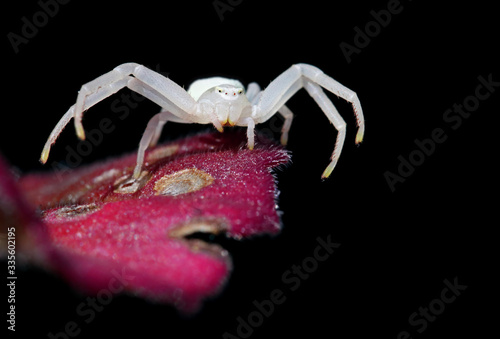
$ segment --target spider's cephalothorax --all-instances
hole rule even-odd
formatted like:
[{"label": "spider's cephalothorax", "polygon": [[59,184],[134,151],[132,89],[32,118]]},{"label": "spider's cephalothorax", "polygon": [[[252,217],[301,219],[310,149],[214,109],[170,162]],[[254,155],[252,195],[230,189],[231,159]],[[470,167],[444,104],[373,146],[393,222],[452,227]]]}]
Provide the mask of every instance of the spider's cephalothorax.
[{"label": "spider's cephalothorax", "polygon": [[133,176],[139,179],[144,161],[144,154],[147,148],[156,145],[166,122],[212,124],[221,132],[224,126],[247,126],[248,148],[253,149],[255,124],[263,123],[277,113],[282,115],[285,119],[282,131],[281,142],[286,145],[293,114],[284,104],[299,90],[304,88],[317,103],[338,132],[330,163],[323,173],[322,178],[328,177],[335,167],[344,142],[346,124],[322,88],[323,88],[352,103],[358,127],[355,143],[361,143],[364,133],[364,120],[360,102],[355,92],[347,88],[315,67],[307,64],[295,64],[280,75],[263,90],[255,83],[249,83],[246,93],[240,81],[219,77],[197,80],[186,91],[170,79],[141,65],[133,63],[125,63],[81,87],[75,104],[70,108],[58,123],[47,140],[40,159],[43,164],[47,161],[51,146],[68,123],[73,117],[78,138],[85,139],[85,134],[82,124],[83,112],[100,101],[126,86],[161,106],[162,110],[149,121],[139,145],[136,165]]},{"label": "spider's cephalothorax", "polygon": [[244,88],[242,84],[235,80],[220,78],[212,78],[197,80],[189,87],[188,92],[198,103],[198,115],[212,118],[209,122],[213,123],[216,128],[222,132],[222,126],[234,126],[243,116],[250,117],[251,113],[251,104],[244,92]]}]

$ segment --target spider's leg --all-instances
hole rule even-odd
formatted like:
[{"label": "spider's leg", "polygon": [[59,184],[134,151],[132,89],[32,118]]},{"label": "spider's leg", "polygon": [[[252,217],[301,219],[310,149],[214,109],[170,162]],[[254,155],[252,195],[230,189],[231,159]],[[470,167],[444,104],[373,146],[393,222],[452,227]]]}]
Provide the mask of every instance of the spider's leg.
[{"label": "spider's leg", "polygon": [[278,111],[298,90],[302,88],[302,75],[300,67],[294,65],[280,75],[269,84],[263,91],[258,94],[258,102],[254,103],[252,115],[258,123],[266,121]]},{"label": "spider's leg", "polygon": [[259,97],[258,94],[262,93],[261,92],[260,86],[255,82],[253,82],[248,85],[248,86],[245,93],[250,103],[255,104],[257,101]]},{"label": "spider's leg", "polygon": [[281,137],[280,141],[282,145],[286,145],[288,140],[288,135],[291,125],[294,116],[291,110],[285,105],[283,105],[278,111],[279,114],[283,116],[285,120],[283,124]]},{"label": "spider's leg", "polygon": [[144,161],[145,152],[148,147],[156,145],[162,130],[163,126],[169,121],[173,122],[186,123],[192,123],[189,121],[187,121],[180,118],[168,111],[162,111],[150,119],[141,139],[138,150],[136,164],[133,175],[135,179],[139,178],[141,173]]},{"label": "spider's leg", "polygon": [[184,120],[178,117],[165,109],[163,109],[157,114],[161,114],[160,119],[157,124],[153,135],[150,142],[149,141],[148,147],[155,147],[158,143],[159,140],[161,136],[161,134],[165,124],[169,121],[171,122],[182,123],[193,123],[190,121]]},{"label": "spider's leg", "polygon": [[150,144],[151,146],[155,146],[161,134],[163,126],[166,121],[170,121],[174,122],[185,123],[199,122],[201,121],[196,121],[192,115],[184,111],[177,106],[170,100],[151,87],[136,78],[131,78],[126,86],[162,107],[161,113],[168,111],[169,115],[168,119],[163,123],[160,121],[156,129],[155,135],[154,135]]},{"label": "spider's leg", "polygon": [[[138,64],[130,63],[123,64],[91,81],[83,85],[79,91],[78,94],[74,110],[74,124],[78,138],[85,139],[85,134],[82,123],[83,112],[85,111],[95,104],[115,93],[126,86],[128,80],[133,69]],[[90,102],[89,97],[92,96],[97,99]]]},{"label": "spider's leg", "polygon": [[355,92],[344,86],[332,78],[325,74],[319,69],[313,66],[306,64],[299,64],[295,66],[300,67],[303,75],[310,80],[347,101],[352,104],[355,115],[358,128],[355,141],[357,145],[362,142],[365,130],[363,113],[360,102]]},{"label": "spider's leg", "polygon": [[254,133],[255,127],[255,123],[254,119],[250,117],[246,117],[239,120],[237,124],[239,126],[243,126],[247,127],[247,145],[248,149],[253,150],[255,143]]},{"label": "spider's leg", "polygon": [[[128,81],[132,75],[142,82],[149,86],[162,96],[169,99],[175,105],[183,111],[182,118],[186,118],[196,110],[196,101],[181,87],[171,80],[141,65],[134,63],[126,63],[115,68],[111,71],[82,86],[76,101],[74,116],[74,121],[77,134],[80,139],[84,139],[85,135],[83,127],[81,122],[84,111],[89,108],[94,104],[115,93],[122,88],[128,85]],[[97,96],[99,99],[91,104],[87,104],[87,97],[91,95]]]},{"label": "spider's leg", "polygon": [[320,86],[309,81],[304,81],[304,87],[309,94],[323,111],[327,117],[337,130],[338,132],[334,150],[332,154],[330,163],[322,174],[322,179],[328,178],[332,172],[338,160],[344,143],[346,132],[346,124],[331,101],[323,91]]},{"label": "spider's leg", "polygon": [[252,106],[252,116],[258,124],[267,120],[279,110],[281,110],[285,103],[300,89],[304,87],[319,105],[338,131],[337,139],[331,162],[322,175],[323,178],[329,177],[337,161],[341,151],[345,137],[345,123],[327,96],[321,89],[322,87],[342,98],[352,103],[358,127],[358,131],[356,137],[356,144],[362,141],[364,133],[364,120],[361,105],[356,93],[342,85],[313,66],[305,64],[297,64],[292,66],[270,83],[266,89],[258,94],[260,97],[257,103]]},{"label": "spider's leg", "polygon": [[187,115],[168,99],[146,84],[136,78],[132,78],[129,82],[127,86],[131,89],[149,99],[162,107],[162,111],[150,119],[139,144],[136,166],[133,175],[135,179],[139,178],[141,173],[144,160],[144,155],[147,148],[156,145],[160,137],[163,127],[168,121],[180,123],[192,123],[193,119],[186,119],[181,117]]},{"label": "spider's leg", "polygon": [[[301,89],[303,85],[302,81],[302,77],[300,73],[293,65],[292,67],[276,79],[263,91],[257,95],[258,102],[253,107],[253,115],[256,123],[262,123],[271,118],[274,114],[278,113],[284,117],[285,119],[282,129],[281,139],[280,140],[281,144],[286,145],[288,140],[288,134],[293,118],[293,114],[285,104],[297,91]],[[273,94],[277,97],[272,98]],[[282,77],[284,74],[288,76]]]},{"label": "spider's leg", "polygon": [[[282,145],[286,145],[288,140],[288,134],[293,118],[293,114],[289,108],[284,104],[278,111],[278,112],[285,120],[282,128],[282,132],[280,141]],[[250,83],[248,86],[246,95],[249,100],[252,104],[257,104],[261,97],[263,93],[260,89],[259,85],[256,83]],[[262,122],[267,119],[262,119]],[[273,116],[268,114],[269,117]]]},{"label": "spider's leg", "polygon": [[[47,161],[50,151],[51,147],[55,142],[62,131],[71,119],[75,117],[76,108],[77,104],[73,104],[63,116],[57,124],[49,136],[45,144],[41,155],[40,160],[43,164]],[[83,103],[83,110],[86,110],[102,100],[126,86],[127,82],[131,77],[128,77],[116,82],[107,87],[107,91],[100,91],[89,94],[85,97],[85,101]],[[81,127],[81,128],[83,132],[83,127]]]},{"label": "spider's leg", "polygon": [[[164,126],[168,120],[159,120],[152,137],[150,142],[149,143],[148,147],[154,147],[157,145],[162,133]],[[160,113],[170,113],[167,111],[161,110]]]},{"label": "spider's leg", "polygon": [[191,95],[188,94],[186,90],[171,80],[158,73],[155,72],[139,64],[134,70],[133,75],[139,80],[150,88],[155,91],[155,95],[159,98],[168,102],[177,109],[171,112],[183,120],[187,120],[193,122],[199,122],[199,119],[196,115],[198,105]]},{"label": "spider's leg", "polygon": [[45,144],[41,154],[40,161],[43,165],[47,162],[51,147],[55,142],[58,137],[64,128],[73,117],[74,115],[74,109],[75,105],[72,105],[59,121],[49,136]]},{"label": "spider's leg", "polygon": [[[42,152],[40,160],[43,164],[46,162],[49,154],[51,145],[54,143],[61,132],[71,119],[74,118],[75,127],[79,138],[84,140],[85,136],[82,121],[83,112],[104,99],[115,93],[124,87],[128,87],[142,94],[155,102],[160,101],[169,103],[172,107],[170,111],[181,119],[188,121],[205,123],[196,116],[197,103],[184,89],[169,79],[141,65],[133,63],[127,63],[119,66],[107,73],[84,85],[79,92],[76,104],[72,106],[60,120],[50,135]],[[153,100],[152,97],[157,98],[157,101]],[[163,107],[171,107],[159,104]],[[151,92],[151,97],[148,96]]]},{"label": "spider's leg", "polygon": [[[138,151],[137,156],[136,166],[133,173],[133,177],[136,179],[139,178],[142,170],[142,166],[144,162],[144,158],[145,152],[151,142],[152,139],[156,132],[157,127],[160,123],[161,117],[161,113],[158,113],[150,119],[144,132],[140,142]],[[162,119],[165,121],[166,123],[166,119]]]}]

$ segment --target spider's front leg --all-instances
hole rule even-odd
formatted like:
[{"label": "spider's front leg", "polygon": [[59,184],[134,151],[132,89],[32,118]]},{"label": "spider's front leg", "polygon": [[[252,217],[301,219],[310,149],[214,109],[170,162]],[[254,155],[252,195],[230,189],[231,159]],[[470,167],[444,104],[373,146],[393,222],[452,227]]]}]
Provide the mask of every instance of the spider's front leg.
[{"label": "spider's front leg", "polygon": [[345,139],[346,133],[346,124],[331,101],[322,90],[321,87],[309,81],[304,81],[304,87],[311,97],[313,98],[323,111],[327,117],[337,130],[337,135],[333,153],[332,152],[331,161],[322,174],[322,178],[325,179],[329,177],[336,165],[341,153]]},{"label": "spider's front leg", "polygon": [[360,144],[363,140],[364,136],[365,126],[363,111],[358,97],[356,93],[338,82],[329,76],[325,74],[318,68],[307,64],[298,64],[294,66],[299,67],[303,76],[312,82],[322,87],[341,98],[351,103],[352,105],[355,116],[358,129],[355,140],[355,144]]},{"label": "spider's front leg", "polygon": [[133,179],[138,179],[140,176],[144,162],[145,154],[146,150],[150,147],[154,147],[157,143],[160,137],[164,125],[168,122],[187,123],[191,123],[191,122],[179,118],[170,112],[163,109],[161,112],[152,117],[148,123],[146,128],[140,141],[139,146],[137,153],[137,159],[133,174]]},{"label": "spider's front leg", "polygon": [[[159,101],[148,96],[149,93],[163,101],[166,101],[181,109],[174,112],[182,118],[189,120],[189,116],[196,110],[196,103],[186,92],[183,88],[164,76],[136,63],[126,63],[115,68],[111,71],[82,86],[75,105],[74,118],[75,127],[79,138],[84,140],[85,136],[83,127],[81,122],[84,111],[89,108],[94,104],[115,93],[122,88],[126,86],[135,91],[140,93],[155,102]],[[90,103],[85,104],[90,95],[98,97]]]},{"label": "spider's front leg", "polygon": [[[288,135],[293,119],[294,114],[292,112],[285,104],[276,112],[279,114],[285,119],[283,123],[280,141],[282,145],[286,145],[288,141]],[[252,105],[257,105],[263,92],[260,90],[260,86],[254,82],[248,85],[247,92],[246,94],[248,99]],[[259,119],[260,123],[264,121],[263,119]],[[256,112],[253,116],[259,116]],[[257,111],[257,108],[253,109]]]},{"label": "spider's front leg", "polygon": [[51,146],[68,123],[73,117],[78,137],[81,139],[85,138],[84,130],[81,122],[84,111],[123,88],[126,87],[143,95],[147,98],[158,104],[162,107],[167,108],[179,119],[185,122],[197,122],[196,109],[197,105],[195,100],[181,87],[169,79],[141,65],[134,63],[126,63],[115,68],[111,71],[82,86],[77,98],[77,102],[67,111],[58,123],[50,135],[43,149],[40,160],[43,164],[47,161]]},{"label": "spider's front leg", "polygon": [[279,76],[261,93],[257,103],[254,107],[252,116],[260,123],[268,119],[272,116],[301,88],[305,88],[306,90],[321,108],[331,123],[334,125],[338,132],[335,147],[331,157],[331,161],[323,173],[321,178],[327,178],[332,172],[336,164],[341,152],[345,137],[345,123],[341,116],[321,88],[322,87],[342,98],[352,103],[358,127],[358,132],[356,136],[356,144],[362,141],[364,133],[364,119],[360,103],[356,93],[347,88],[325,74],[320,70],[313,66],[305,64],[295,64]]}]

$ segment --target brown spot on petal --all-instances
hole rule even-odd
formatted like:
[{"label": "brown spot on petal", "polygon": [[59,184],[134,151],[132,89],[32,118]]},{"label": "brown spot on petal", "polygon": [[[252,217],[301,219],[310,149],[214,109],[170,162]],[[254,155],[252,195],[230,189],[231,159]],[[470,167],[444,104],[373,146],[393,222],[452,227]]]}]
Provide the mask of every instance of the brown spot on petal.
[{"label": "brown spot on petal", "polygon": [[131,194],[136,192],[140,189],[146,184],[149,179],[151,175],[148,171],[142,171],[138,179],[136,179],[129,175],[123,176],[117,179],[114,184],[115,189],[114,190],[115,193],[124,194]]},{"label": "brown spot on petal", "polygon": [[224,219],[217,218],[193,218],[187,222],[177,225],[171,229],[167,234],[171,237],[178,238],[185,237],[192,234],[197,232],[217,234],[228,230],[228,226]]},{"label": "brown spot on petal", "polygon": [[212,184],[214,179],[210,174],[198,169],[193,168],[183,170],[170,174],[164,176],[156,181],[154,188],[156,196],[157,195],[176,196],[182,194],[193,192],[201,189]]},{"label": "brown spot on petal", "polygon": [[218,234],[222,232],[226,232],[228,229],[228,225],[224,219],[216,218],[194,218],[178,225],[172,228],[168,233],[168,237],[176,239],[186,245],[192,252],[197,253],[201,252],[208,254],[225,261],[230,268],[231,264],[231,260],[227,251],[217,244],[210,243],[197,239],[185,238],[196,233],[205,233]]},{"label": "brown spot on petal", "polygon": [[89,204],[64,206],[54,211],[54,216],[58,218],[65,219],[86,216],[99,210],[101,206],[99,206],[94,203]]}]

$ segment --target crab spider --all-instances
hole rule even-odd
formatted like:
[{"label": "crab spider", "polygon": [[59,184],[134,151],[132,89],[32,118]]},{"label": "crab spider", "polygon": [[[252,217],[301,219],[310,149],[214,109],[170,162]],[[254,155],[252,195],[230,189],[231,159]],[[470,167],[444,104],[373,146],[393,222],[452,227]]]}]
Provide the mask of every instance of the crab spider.
[{"label": "crab spider", "polygon": [[40,160],[43,164],[47,161],[51,146],[68,123],[73,117],[77,135],[81,140],[86,139],[82,123],[83,112],[107,97],[126,87],[140,94],[161,106],[162,110],[150,120],[139,144],[136,166],[133,175],[135,179],[139,178],[144,161],[144,155],[147,148],[156,145],[166,122],[211,124],[222,133],[224,126],[247,126],[248,149],[254,149],[254,129],[256,124],[263,123],[277,113],[281,114],[285,119],[280,142],[286,144],[293,114],[284,104],[299,90],[303,87],[320,107],[337,131],[336,143],[329,164],[322,174],[322,178],[327,178],[332,172],[340,155],[344,141],[346,124],[328,97],[323,91],[322,87],[353,104],[358,129],[355,141],[357,145],[362,141],[364,133],[364,120],[361,105],[355,92],[347,88],[315,67],[307,64],[294,64],[274,80],[263,90],[255,83],[250,83],[245,93],[243,85],[239,81],[218,77],[196,80],[187,91],[171,80],[141,65],[134,63],[126,63],[82,86],[75,105],[71,106],[52,131],[43,149]]}]

